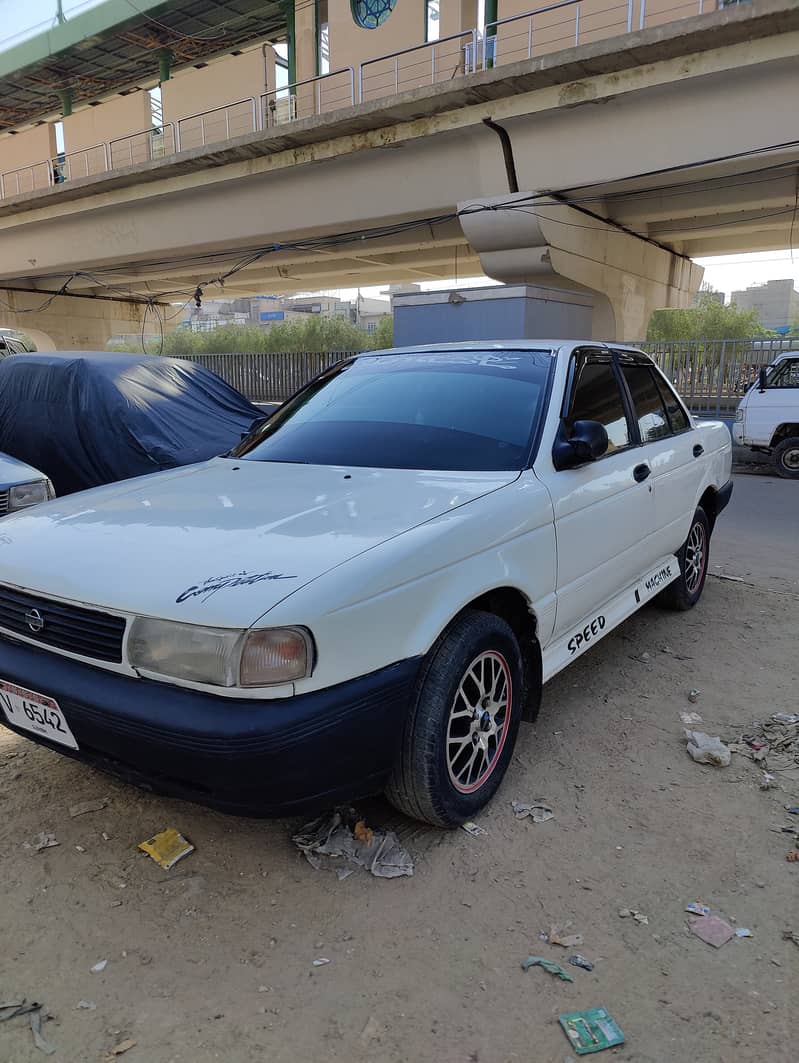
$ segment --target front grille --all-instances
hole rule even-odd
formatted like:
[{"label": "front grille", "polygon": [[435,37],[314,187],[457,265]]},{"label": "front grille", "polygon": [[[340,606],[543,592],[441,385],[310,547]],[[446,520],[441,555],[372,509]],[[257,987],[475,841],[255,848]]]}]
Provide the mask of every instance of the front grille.
[{"label": "front grille", "polygon": [[[77,606],[60,603],[0,585],[0,629],[23,635],[40,643],[87,657],[108,662],[121,663],[125,622],[124,618]],[[32,610],[37,610],[44,622],[41,631],[33,631],[25,616]]]},{"label": "front grille", "polygon": [[0,516],[4,516],[8,513],[9,505],[9,490],[0,491]]}]

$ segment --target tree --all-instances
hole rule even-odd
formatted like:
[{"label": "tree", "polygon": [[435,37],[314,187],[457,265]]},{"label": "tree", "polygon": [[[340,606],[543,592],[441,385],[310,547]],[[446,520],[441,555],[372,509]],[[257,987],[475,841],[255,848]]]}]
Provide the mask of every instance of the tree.
[{"label": "tree", "polygon": [[697,306],[690,309],[664,309],[655,311],[650,318],[647,339],[651,341],[668,340],[702,340],[747,339],[767,336],[771,334],[761,323],[756,311],[742,311],[734,304],[723,305],[700,292]]},{"label": "tree", "polygon": [[370,348],[377,350],[392,348],[394,346],[393,339],[393,316],[387,315],[379,321],[375,330],[371,337]]}]

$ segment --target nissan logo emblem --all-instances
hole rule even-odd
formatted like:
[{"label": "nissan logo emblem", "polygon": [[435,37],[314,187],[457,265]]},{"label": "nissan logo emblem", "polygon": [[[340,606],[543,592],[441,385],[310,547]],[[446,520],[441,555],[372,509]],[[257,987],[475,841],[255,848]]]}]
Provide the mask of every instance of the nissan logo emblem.
[{"label": "nissan logo emblem", "polygon": [[42,631],[45,625],[44,619],[42,615],[37,609],[33,608],[25,613],[24,618],[30,631],[34,633],[37,633]]}]

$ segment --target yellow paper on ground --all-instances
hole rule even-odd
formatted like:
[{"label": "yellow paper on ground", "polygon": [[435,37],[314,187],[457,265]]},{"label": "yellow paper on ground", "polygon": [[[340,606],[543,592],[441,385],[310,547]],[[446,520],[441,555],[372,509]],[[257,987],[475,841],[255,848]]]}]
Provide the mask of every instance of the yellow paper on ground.
[{"label": "yellow paper on ground", "polygon": [[139,844],[138,848],[145,852],[165,870],[169,870],[181,859],[194,851],[195,847],[174,828],[169,828]]}]

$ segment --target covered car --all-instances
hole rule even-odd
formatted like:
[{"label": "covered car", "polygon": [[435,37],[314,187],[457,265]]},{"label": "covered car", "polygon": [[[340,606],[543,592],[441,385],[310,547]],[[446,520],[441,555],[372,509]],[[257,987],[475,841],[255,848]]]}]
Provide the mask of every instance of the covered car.
[{"label": "covered car", "polygon": [[153,472],[190,464],[228,452],[264,413],[209,369],[179,359],[104,352],[20,353],[0,361],[0,450],[42,470],[61,495]]}]

